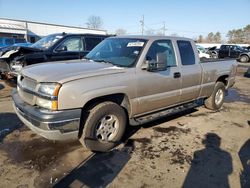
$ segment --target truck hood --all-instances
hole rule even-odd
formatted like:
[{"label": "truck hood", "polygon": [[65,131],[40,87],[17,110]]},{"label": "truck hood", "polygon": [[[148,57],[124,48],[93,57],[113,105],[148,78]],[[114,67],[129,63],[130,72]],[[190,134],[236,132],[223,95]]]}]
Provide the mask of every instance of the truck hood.
[{"label": "truck hood", "polygon": [[115,74],[125,72],[125,69],[120,67],[115,66],[111,64],[105,63],[96,62],[87,60],[75,60],[71,61],[64,61],[38,64],[26,67],[22,69],[21,74],[37,81],[38,82],[53,82],[62,83],[60,84],[74,80],[90,77],[96,76],[100,76],[108,74]]}]

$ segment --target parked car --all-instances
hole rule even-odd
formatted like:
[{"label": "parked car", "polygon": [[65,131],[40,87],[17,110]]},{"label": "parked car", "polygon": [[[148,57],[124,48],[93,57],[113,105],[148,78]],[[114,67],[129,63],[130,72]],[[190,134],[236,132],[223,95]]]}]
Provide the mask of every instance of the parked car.
[{"label": "parked car", "polygon": [[14,103],[14,109],[21,121],[38,134],[48,139],[56,140],[77,139],[92,151],[108,151],[117,145],[121,140],[128,125],[138,125],[178,111],[196,106],[197,102],[204,99],[206,107],[213,110],[219,110],[223,103],[226,90],[234,84],[237,65],[236,60],[229,60],[200,63],[195,43],[190,39],[179,37],[149,36],[121,36],[107,38],[98,45],[82,60],[77,60],[72,63],[68,61],[54,62],[30,66],[23,69],[18,77],[17,90],[13,91],[12,96]]},{"label": "parked car", "polygon": [[3,53],[0,58],[0,72],[2,72],[3,77],[12,78],[17,75],[24,66],[26,66],[44,62],[65,60],[80,59],[83,57],[91,50],[100,42],[106,38],[110,36],[108,35],[84,34],[72,34],[61,33],[49,35],[41,39],[32,45],[28,47],[19,46],[10,48],[12,50],[8,50]]},{"label": "parked car", "polygon": [[198,52],[200,59],[209,59],[210,57],[211,56],[207,53],[206,49],[199,45],[196,45],[197,47]]},{"label": "parked car", "polygon": [[218,49],[214,48],[210,48],[210,50],[209,50],[212,55],[213,56],[217,56],[219,58],[234,58],[241,62],[245,63],[250,61],[250,52],[247,50],[239,46],[235,45],[220,45],[222,46]]}]

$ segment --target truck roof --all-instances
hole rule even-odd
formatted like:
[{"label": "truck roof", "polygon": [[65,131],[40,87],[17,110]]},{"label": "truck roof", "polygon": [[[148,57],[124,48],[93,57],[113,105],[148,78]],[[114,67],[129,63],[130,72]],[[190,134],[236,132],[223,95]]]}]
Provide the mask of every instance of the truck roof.
[{"label": "truck roof", "polygon": [[193,39],[183,37],[169,36],[154,36],[146,35],[148,36],[140,35],[119,35],[121,36],[110,37],[113,38],[133,38],[138,39],[153,40],[158,40],[167,39],[182,40],[191,40]]},{"label": "truck roof", "polygon": [[99,34],[85,33],[66,33],[62,32],[64,33],[54,33],[49,35],[55,35],[70,36],[77,36],[75,35],[80,36],[78,35],[85,36],[105,36],[103,37],[115,36],[113,35],[103,34]]}]

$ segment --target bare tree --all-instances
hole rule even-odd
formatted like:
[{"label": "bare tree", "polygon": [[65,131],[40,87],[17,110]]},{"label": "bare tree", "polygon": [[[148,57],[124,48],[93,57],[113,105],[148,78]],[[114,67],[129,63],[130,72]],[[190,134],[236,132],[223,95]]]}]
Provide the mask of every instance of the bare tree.
[{"label": "bare tree", "polygon": [[215,33],[212,32],[208,33],[208,34],[206,38],[206,42],[211,43],[214,41],[214,34]]},{"label": "bare tree", "polygon": [[199,35],[198,39],[197,40],[198,43],[200,43],[204,42],[204,39],[202,35]]},{"label": "bare tree", "polygon": [[213,40],[213,42],[217,43],[221,43],[221,33],[220,32],[216,32],[214,35]]},{"label": "bare tree", "polygon": [[119,28],[115,31],[116,35],[124,35],[128,32],[126,30],[122,28]]},{"label": "bare tree", "polygon": [[87,23],[86,23],[88,28],[93,29],[98,29],[102,28],[103,24],[102,18],[99,16],[98,16],[93,15],[89,17]]}]

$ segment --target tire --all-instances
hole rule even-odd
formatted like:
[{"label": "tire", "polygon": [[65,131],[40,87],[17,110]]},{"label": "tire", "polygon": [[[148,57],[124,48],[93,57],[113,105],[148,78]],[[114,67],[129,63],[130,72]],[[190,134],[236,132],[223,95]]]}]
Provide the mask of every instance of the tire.
[{"label": "tire", "polygon": [[219,58],[217,53],[213,52],[212,51],[211,57],[214,59],[218,59]]},{"label": "tire", "polygon": [[246,63],[249,61],[249,57],[246,55],[241,55],[239,59],[241,61],[239,62]]},{"label": "tire", "polygon": [[225,87],[224,83],[220,82],[217,82],[215,85],[214,90],[212,94],[209,98],[205,99],[205,104],[204,102],[205,107],[212,110],[216,110],[220,109],[223,104],[225,96]]},{"label": "tire", "polygon": [[93,151],[105,152],[110,150],[119,144],[124,134],[127,122],[127,116],[124,109],[120,106],[113,102],[104,102],[95,106],[91,109],[83,127],[83,131],[82,135],[79,140],[85,147]]}]

